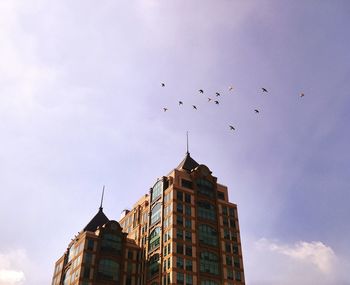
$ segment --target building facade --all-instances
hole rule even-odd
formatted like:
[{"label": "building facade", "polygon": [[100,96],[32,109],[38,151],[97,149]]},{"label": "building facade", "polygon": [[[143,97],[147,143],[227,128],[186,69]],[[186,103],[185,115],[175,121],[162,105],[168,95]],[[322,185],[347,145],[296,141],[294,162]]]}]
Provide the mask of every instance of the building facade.
[{"label": "building facade", "polygon": [[[136,202],[131,210],[124,210],[119,223],[107,219],[100,208],[99,212],[84,230],[72,241],[63,257],[57,261],[52,285],[69,284],[97,285],[101,284],[142,285],[172,285],[176,284],[189,285],[241,285],[245,284],[240,234],[237,210],[237,206],[228,200],[228,191],[227,187],[218,183],[216,178],[207,166],[198,164],[187,152],[185,157],[179,165],[167,175],[159,178],[149,192]],[[119,253],[109,253],[108,249],[103,249],[102,245],[105,241],[107,232],[115,237],[109,240],[113,240],[118,235]],[[83,253],[70,258],[71,249]],[[94,240],[94,251],[88,250],[90,240]],[[87,253],[93,253],[91,259]]]}]

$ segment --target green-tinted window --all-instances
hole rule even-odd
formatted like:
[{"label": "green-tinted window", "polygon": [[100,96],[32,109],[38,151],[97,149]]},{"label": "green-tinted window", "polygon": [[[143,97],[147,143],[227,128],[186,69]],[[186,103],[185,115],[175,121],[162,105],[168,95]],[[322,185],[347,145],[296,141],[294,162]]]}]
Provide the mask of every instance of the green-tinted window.
[{"label": "green-tinted window", "polygon": [[105,233],[102,238],[101,246],[101,250],[103,251],[107,251],[120,254],[121,252],[121,237],[119,234]]},{"label": "green-tinted window", "polygon": [[151,212],[151,225],[152,225],[159,221],[161,216],[161,204],[159,203],[157,204],[156,204],[153,208]]},{"label": "green-tinted window", "polygon": [[150,277],[152,277],[158,273],[159,271],[159,254],[157,254],[153,255],[150,259],[149,264],[149,273]]},{"label": "green-tinted window", "polygon": [[191,181],[183,179],[181,179],[181,186],[186,188],[193,189],[193,185]]},{"label": "green-tinted window", "polygon": [[186,285],[192,285],[193,283],[193,276],[187,273],[186,274]]},{"label": "green-tinted window", "polygon": [[184,284],[184,274],[179,272],[177,274],[177,284]]},{"label": "green-tinted window", "polygon": [[199,234],[199,241],[200,245],[202,243],[207,245],[216,246],[218,245],[218,234],[216,230],[212,227],[208,225],[204,224],[202,224],[198,226],[199,231],[198,236]]},{"label": "green-tinted window", "polygon": [[184,265],[184,259],[181,257],[177,257],[177,264],[176,262],[177,266],[178,269],[183,269]]},{"label": "green-tinted window", "polygon": [[210,220],[212,221],[216,221],[216,209],[214,205],[208,202],[204,201],[198,201],[197,206],[198,204],[198,217],[204,219]]},{"label": "green-tinted window", "polygon": [[98,270],[98,277],[104,279],[112,280],[114,281],[118,281],[119,279],[119,263],[116,262],[116,261],[108,259],[101,259],[99,263]]},{"label": "green-tinted window", "polygon": [[160,243],[160,228],[158,227],[151,232],[149,239],[149,250],[152,250],[158,247],[159,247]]},{"label": "green-tinted window", "polygon": [[161,195],[163,188],[163,183],[161,180],[157,182],[152,189],[152,195],[151,193],[152,197],[151,202],[153,202]]},{"label": "green-tinted window", "polygon": [[197,183],[198,192],[199,194],[204,195],[211,198],[214,198],[215,192],[214,193],[214,188],[212,183],[204,179],[198,179],[196,185]]},{"label": "green-tinted window", "polygon": [[214,281],[210,280],[204,280],[199,284],[204,285],[218,285],[218,283]]},{"label": "green-tinted window", "polygon": [[205,251],[200,253],[200,272],[211,273],[209,274],[219,275],[219,260],[217,254],[210,252]]}]

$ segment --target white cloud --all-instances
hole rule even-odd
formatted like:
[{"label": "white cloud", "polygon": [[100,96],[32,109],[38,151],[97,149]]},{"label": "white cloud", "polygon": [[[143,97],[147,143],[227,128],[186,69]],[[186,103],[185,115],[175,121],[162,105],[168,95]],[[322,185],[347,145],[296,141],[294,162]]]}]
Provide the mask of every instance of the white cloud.
[{"label": "white cloud", "polygon": [[25,274],[23,269],[21,268],[28,260],[26,253],[22,250],[15,250],[5,253],[0,253],[0,285],[17,285],[22,284],[25,280]]},{"label": "white cloud", "polygon": [[296,284],[301,285],[307,285],[315,283],[319,285],[331,285],[335,284],[350,285],[350,278],[347,273],[350,269],[350,265],[347,257],[335,253],[332,247],[320,241],[301,241],[293,243],[289,243],[266,239],[247,239],[246,237],[243,251],[246,283],[252,285],[292,285]]},{"label": "white cloud", "polygon": [[301,241],[296,243],[292,245],[283,245],[270,241],[266,239],[260,239],[256,244],[259,249],[265,249],[285,255],[293,259],[303,262],[315,265],[321,273],[327,274],[332,272],[333,267],[337,259],[335,254],[331,247],[327,246],[319,241],[315,241],[309,242]]}]

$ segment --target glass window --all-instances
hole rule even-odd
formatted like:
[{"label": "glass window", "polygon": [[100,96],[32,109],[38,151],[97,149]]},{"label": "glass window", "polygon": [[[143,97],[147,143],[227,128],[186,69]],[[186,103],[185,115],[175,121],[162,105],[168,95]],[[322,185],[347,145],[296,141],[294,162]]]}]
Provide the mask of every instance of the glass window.
[{"label": "glass window", "polygon": [[199,227],[199,234],[198,232],[199,241],[200,245],[202,243],[207,245],[216,246],[218,245],[218,235],[217,230],[210,226],[205,224],[200,224]]},{"label": "glass window", "polygon": [[116,261],[108,259],[101,259],[99,263],[98,271],[98,275],[100,278],[116,281],[120,280],[119,279],[119,263],[116,262]]},{"label": "glass window", "polygon": [[186,274],[186,285],[192,285],[193,283],[193,279],[192,275],[191,275],[187,273]]},{"label": "glass window", "polygon": [[198,201],[197,206],[198,204],[198,217],[204,219],[210,220],[212,221],[216,221],[216,210],[215,206],[208,202],[204,201]]},{"label": "glass window", "polygon": [[157,204],[156,204],[153,208],[151,212],[151,225],[152,225],[159,221],[161,216],[161,204],[159,203]]},{"label": "glass window", "polygon": [[181,240],[183,239],[183,233],[182,229],[177,229],[177,238]]},{"label": "glass window", "polygon": [[94,248],[94,240],[88,239],[87,244],[87,250],[93,250]]},{"label": "glass window", "polygon": [[151,232],[149,239],[149,250],[152,250],[158,247],[159,247],[160,243],[160,228],[158,227]]},{"label": "glass window", "polygon": [[122,247],[121,241],[121,237],[119,234],[105,233],[104,232],[102,239],[101,246],[101,250],[104,251],[108,251],[114,253],[121,254],[121,245]]},{"label": "glass window", "polygon": [[241,272],[237,271],[235,273],[235,280],[240,281],[241,281]]},{"label": "glass window", "polygon": [[219,275],[219,260],[217,254],[210,252],[205,251],[200,253],[200,272],[211,273],[209,274]]},{"label": "glass window", "polygon": [[184,259],[181,257],[177,257],[177,264],[176,262],[177,266],[178,269],[183,269],[184,265]]},{"label": "glass window", "polygon": [[184,284],[184,274],[179,272],[177,274],[177,284]]},{"label": "glass window", "polygon": [[183,217],[181,215],[177,215],[177,225],[182,226],[183,226]]},{"label": "glass window", "polygon": [[204,179],[198,179],[196,185],[197,183],[198,192],[199,194],[204,195],[211,198],[214,198],[214,188],[212,183]]},{"label": "glass window", "polygon": [[193,189],[193,185],[191,181],[183,179],[181,179],[181,186],[185,188]]},{"label": "glass window", "polygon": [[185,203],[191,203],[191,195],[187,193],[185,193]]},{"label": "glass window", "polygon": [[218,283],[211,280],[204,280],[199,284],[204,285],[218,285]]},{"label": "glass window", "polygon": [[152,197],[151,202],[153,202],[161,195],[163,188],[163,184],[162,180],[161,180],[157,182],[152,189],[152,195],[151,193]]},{"label": "glass window", "polygon": [[177,212],[182,214],[183,212],[183,204],[178,202],[177,205]]},{"label": "glass window", "polygon": [[149,264],[149,273],[150,277],[152,277],[158,273],[159,271],[159,254],[157,254],[153,255],[150,259]]},{"label": "glass window", "polygon": [[186,270],[188,271],[192,271],[193,270],[192,261],[193,260],[186,260]]},{"label": "glass window", "polygon": [[183,201],[183,192],[179,191],[177,191],[177,200],[179,201]]},{"label": "glass window", "polygon": [[185,231],[185,237],[186,241],[192,241],[192,232],[188,231]]},{"label": "glass window", "polygon": [[176,247],[177,249],[176,253],[177,252],[179,254],[183,254],[183,244],[181,243],[177,243]]},{"label": "glass window", "polygon": [[190,246],[186,246],[186,250],[185,248],[186,254],[188,256],[192,256],[192,247]]},{"label": "glass window", "polygon": [[191,216],[191,206],[190,205],[186,205],[185,208],[185,214],[189,216]]},{"label": "glass window", "polygon": [[224,192],[219,191],[217,192],[218,198],[218,199],[225,200],[225,197]]},{"label": "glass window", "polygon": [[185,222],[185,227],[189,229],[191,229],[191,227],[192,223],[190,218],[187,219],[186,217]]}]

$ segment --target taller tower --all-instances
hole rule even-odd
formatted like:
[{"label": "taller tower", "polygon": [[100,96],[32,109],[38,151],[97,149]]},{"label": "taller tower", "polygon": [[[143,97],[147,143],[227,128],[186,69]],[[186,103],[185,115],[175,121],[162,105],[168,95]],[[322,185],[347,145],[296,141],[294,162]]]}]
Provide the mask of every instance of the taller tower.
[{"label": "taller tower", "polygon": [[130,211],[125,211],[120,223],[125,233],[141,247],[141,257],[138,272],[140,280],[138,284],[157,285],[183,284],[190,285],[194,284],[203,285],[241,285],[245,284],[238,217],[236,204],[230,203],[228,199],[228,191],[227,187],[218,183],[216,178],[207,166],[197,163],[187,152],[185,157],[178,166],[167,175],[159,178],[150,190],[149,194],[141,198]]}]

